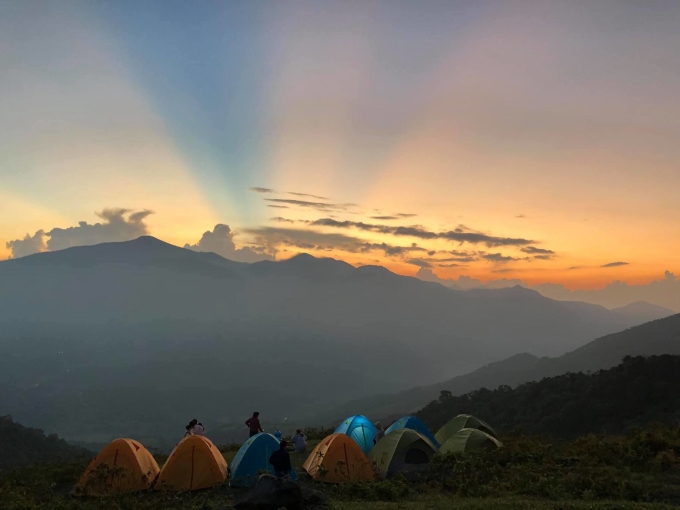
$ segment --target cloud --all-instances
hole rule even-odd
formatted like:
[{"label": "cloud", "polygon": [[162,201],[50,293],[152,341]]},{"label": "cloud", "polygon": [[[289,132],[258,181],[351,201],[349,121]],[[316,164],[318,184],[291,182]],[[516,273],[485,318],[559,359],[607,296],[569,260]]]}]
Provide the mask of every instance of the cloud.
[{"label": "cloud", "polygon": [[254,248],[247,247],[237,248],[233,240],[234,234],[228,225],[224,224],[217,224],[212,231],[206,231],[202,236],[198,243],[193,245],[186,244],[184,248],[200,252],[213,252],[230,260],[241,262],[255,262],[265,260],[273,260],[273,256],[264,252],[263,248]]},{"label": "cloud", "polygon": [[271,193],[275,193],[275,190],[269,188],[259,187],[251,187],[250,190],[255,192],[258,193],[266,194]]},{"label": "cloud", "polygon": [[401,218],[404,218],[415,217],[418,215],[411,213],[397,213],[397,216]]},{"label": "cloud", "polygon": [[437,282],[447,287],[459,290],[467,290],[483,288],[484,289],[494,289],[518,286],[526,286],[520,279],[504,279],[490,280],[485,283],[478,279],[464,275],[460,275],[457,279],[447,279],[439,278],[430,268],[422,268],[416,273],[416,277],[425,281]]},{"label": "cloud", "polygon": [[266,201],[275,203],[275,204],[279,205],[283,204],[313,209],[324,212],[333,211],[344,211],[356,205],[352,203],[339,204],[331,203],[306,201],[293,199],[279,199],[267,198]]},{"label": "cloud", "polygon": [[535,243],[535,241],[519,238],[495,237],[480,233],[466,231],[460,227],[450,231],[435,233],[416,226],[392,226],[350,221],[339,221],[328,218],[323,218],[312,222],[312,225],[339,228],[355,228],[359,230],[392,235],[414,237],[422,239],[442,239],[461,243],[478,244],[484,244],[488,247],[511,246],[517,246],[530,245]]},{"label": "cloud", "polygon": [[483,253],[479,256],[485,260],[497,263],[508,263],[506,262],[521,260],[521,259],[510,256],[506,256],[500,253],[495,253],[489,254]]},{"label": "cloud", "polygon": [[401,217],[395,216],[371,216],[371,219],[381,220],[386,221],[399,219]]},{"label": "cloud", "polygon": [[92,224],[82,221],[76,226],[65,228],[54,228],[49,231],[40,230],[32,237],[27,235],[24,239],[10,241],[6,245],[12,252],[12,257],[20,257],[43,251],[54,251],[76,246],[92,245],[107,242],[118,242],[132,240],[149,233],[148,228],[144,221],[153,212],[148,210],[133,212],[129,209],[117,208],[112,208],[96,213],[104,222]]},{"label": "cloud", "polygon": [[555,252],[551,250],[539,248],[532,246],[522,247],[521,250],[522,252],[530,254],[552,255],[556,253]]},{"label": "cloud", "polygon": [[618,262],[613,262],[605,264],[599,267],[605,268],[614,267],[624,266],[630,264],[627,262],[616,261]]},{"label": "cloud", "polygon": [[273,221],[283,223],[295,223],[295,220],[290,219],[282,217],[278,216],[280,217],[274,217],[270,218],[270,221]]},{"label": "cloud", "polygon": [[432,266],[428,261],[421,259],[410,259],[406,261],[406,262],[410,264],[418,266],[422,268],[431,268]]},{"label": "cloud", "polygon": [[267,207],[271,208],[288,209],[290,208],[288,206],[276,205],[267,205]]},{"label": "cloud", "polygon": [[39,230],[32,237],[27,233],[24,239],[19,239],[7,242],[6,246],[11,252],[13,258],[18,258],[37,253],[47,251],[47,246],[45,242],[45,234],[44,230]]},{"label": "cloud", "polygon": [[521,215],[517,215],[514,217],[520,219],[524,219],[527,217],[523,214],[519,214]]},{"label": "cloud", "polygon": [[313,198],[321,200],[331,200],[328,198],[324,197],[310,194],[294,192],[288,192],[289,195],[305,197]]}]

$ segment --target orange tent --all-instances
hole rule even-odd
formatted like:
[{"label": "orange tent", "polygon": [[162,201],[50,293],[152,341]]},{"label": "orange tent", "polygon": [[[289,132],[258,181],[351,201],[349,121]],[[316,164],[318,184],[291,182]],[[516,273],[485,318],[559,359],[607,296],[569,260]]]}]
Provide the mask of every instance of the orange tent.
[{"label": "orange tent", "polygon": [[226,480],[227,476],[227,464],[223,456],[210,440],[203,436],[192,435],[185,438],[179,443],[171,453],[161,471],[154,488],[158,490],[183,491],[197,490],[212,487]]},{"label": "orange tent", "polygon": [[143,445],[131,439],[120,438],[113,441],[102,450],[89,465],[76,487],[78,491],[89,494],[98,495],[113,493],[133,492],[149,489],[159,473],[159,466],[151,454]]},{"label": "orange tent", "polygon": [[302,466],[305,471],[316,480],[335,483],[370,481],[375,479],[375,473],[361,448],[352,438],[345,434],[332,434],[324,439],[316,446]]}]

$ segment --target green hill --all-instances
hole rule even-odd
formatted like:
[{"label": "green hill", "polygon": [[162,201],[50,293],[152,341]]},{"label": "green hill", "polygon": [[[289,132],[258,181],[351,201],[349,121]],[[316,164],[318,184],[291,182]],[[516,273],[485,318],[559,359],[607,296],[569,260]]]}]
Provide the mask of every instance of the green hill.
[{"label": "green hill", "polygon": [[11,416],[0,416],[0,470],[4,470],[47,462],[63,462],[93,455],[89,450],[73,446],[53,434],[46,436],[42,430],[26,427],[13,421]]},{"label": "green hill", "polygon": [[680,356],[665,355],[646,358],[628,356],[616,367],[590,374],[570,373],[520,385],[516,388],[501,386],[495,390],[481,389],[458,397],[445,390],[441,392],[439,399],[430,403],[418,412],[417,416],[435,430],[458,414],[472,414],[487,421],[501,433],[520,429],[523,433],[567,437],[596,433],[611,434],[620,433],[631,427],[657,422],[677,425],[680,421]]},{"label": "green hill", "polygon": [[498,362],[489,364],[470,373],[433,385],[423,386],[392,394],[383,394],[356,400],[329,409],[323,414],[327,422],[335,422],[347,415],[362,413],[385,421],[419,409],[428,402],[437,398],[442,391],[447,391],[454,395],[461,395],[482,388],[494,389],[502,385],[514,387],[523,383],[572,372],[585,372],[607,369],[618,365],[625,356],[647,356],[667,354],[680,355],[680,313],[616,333],[601,337],[575,350],[555,358],[545,357],[541,358],[525,353],[516,355]]}]

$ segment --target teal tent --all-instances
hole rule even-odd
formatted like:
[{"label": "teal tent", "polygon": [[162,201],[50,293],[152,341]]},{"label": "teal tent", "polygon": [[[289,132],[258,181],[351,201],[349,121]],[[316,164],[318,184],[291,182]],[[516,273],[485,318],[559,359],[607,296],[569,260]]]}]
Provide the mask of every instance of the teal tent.
[{"label": "teal tent", "polygon": [[395,421],[385,432],[386,436],[392,432],[402,429],[410,429],[419,433],[430,441],[434,446],[438,448],[439,444],[435,437],[426,425],[421,420],[414,416],[405,416]]},{"label": "teal tent", "polygon": [[352,438],[361,448],[366,455],[369,452],[373,446],[373,442],[377,429],[369,419],[361,415],[356,415],[350,417],[345,420],[335,429],[334,433],[346,434]]},{"label": "teal tent", "polygon": [[[274,474],[273,466],[268,462],[272,453],[280,448],[279,442],[273,435],[266,433],[260,433],[247,440],[240,448],[230,465],[231,477],[230,485],[234,486],[249,487],[254,485],[259,475],[264,471]],[[293,468],[290,474],[291,479],[296,480],[297,476]]]}]

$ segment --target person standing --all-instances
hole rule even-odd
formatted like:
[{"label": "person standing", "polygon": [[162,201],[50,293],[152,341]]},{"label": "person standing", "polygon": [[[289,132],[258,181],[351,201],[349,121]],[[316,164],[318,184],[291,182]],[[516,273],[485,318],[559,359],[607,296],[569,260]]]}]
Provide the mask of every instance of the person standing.
[{"label": "person standing", "polygon": [[282,432],[277,428],[274,434],[275,438],[280,441],[281,441],[282,437]]},{"label": "person standing", "polygon": [[203,425],[199,422],[197,422],[195,426],[194,424],[193,430],[193,434],[196,435],[203,436],[205,430]]},{"label": "person standing", "polygon": [[375,422],[375,426],[377,430],[373,440],[374,444],[378,444],[376,443],[385,436],[385,432],[380,422]]},{"label": "person standing", "polygon": [[273,466],[276,477],[282,478],[289,475],[292,469],[292,467],[289,453],[286,449],[287,443],[284,439],[280,443],[280,448],[270,456],[269,463]]},{"label": "person standing", "polygon": [[251,418],[248,419],[245,423],[249,428],[250,437],[252,437],[259,433],[264,432],[261,426],[259,419],[259,412],[254,412]]}]

